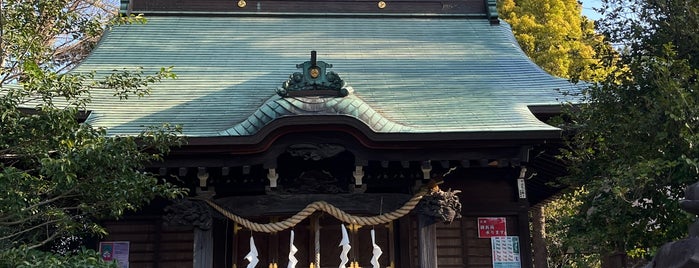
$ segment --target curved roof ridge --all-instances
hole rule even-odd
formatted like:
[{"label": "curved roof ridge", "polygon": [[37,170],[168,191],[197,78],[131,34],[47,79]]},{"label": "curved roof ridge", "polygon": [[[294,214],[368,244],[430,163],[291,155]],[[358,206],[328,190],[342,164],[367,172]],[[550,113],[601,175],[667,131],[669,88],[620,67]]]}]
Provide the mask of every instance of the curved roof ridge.
[{"label": "curved roof ridge", "polygon": [[241,122],[229,128],[219,132],[220,135],[247,136],[255,134],[271,122],[279,118],[300,115],[335,115],[352,117],[363,123],[376,132],[390,133],[393,132],[409,132],[414,129],[387,118],[374,109],[360,98],[352,94],[344,98],[326,97],[304,97],[284,98],[274,95],[264,103],[253,113]]}]

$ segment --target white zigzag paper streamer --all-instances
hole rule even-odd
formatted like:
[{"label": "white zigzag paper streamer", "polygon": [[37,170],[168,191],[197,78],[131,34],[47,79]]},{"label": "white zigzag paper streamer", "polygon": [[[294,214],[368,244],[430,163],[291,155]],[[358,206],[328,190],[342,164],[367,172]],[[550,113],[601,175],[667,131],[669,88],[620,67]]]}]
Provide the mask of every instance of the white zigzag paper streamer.
[{"label": "white zigzag paper streamer", "polygon": [[345,228],[344,224],[341,225],[342,229],[342,239],[339,246],[343,247],[342,248],[342,251],[340,255],[341,263],[338,268],[345,268],[348,261],[348,257],[347,255],[349,252],[351,248],[349,239],[346,228]]},{"label": "white zigzag paper streamer", "polygon": [[259,261],[257,257],[258,257],[258,252],[254,242],[254,240],[252,236],[250,238],[250,252],[243,258],[250,262],[247,266],[247,268],[254,268],[257,264]]},{"label": "white zigzag paper streamer", "polygon": [[375,268],[380,268],[378,260],[381,255],[382,255],[382,251],[380,247],[376,244],[375,239],[375,231],[373,228],[371,231],[371,238],[373,249],[372,251],[373,255],[371,261],[372,267]]},{"label": "white zigzag paper streamer", "polygon": [[290,241],[289,261],[287,268],[295,268],[296,265],[298,261],[294,256],[295,254],[298,250],[294,245],[294,237],[295,235],[293,230],[291,230]]}]

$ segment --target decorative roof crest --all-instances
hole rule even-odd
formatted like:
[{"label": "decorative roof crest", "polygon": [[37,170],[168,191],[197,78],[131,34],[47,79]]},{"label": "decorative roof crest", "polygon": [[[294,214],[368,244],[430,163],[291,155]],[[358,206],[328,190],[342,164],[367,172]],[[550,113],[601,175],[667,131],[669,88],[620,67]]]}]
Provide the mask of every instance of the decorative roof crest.
[{"label": "decorative roof crest", "polygon": [[486,5],[487,16],[491,25],[495,25],[499,24],[499,20],[498,16],[499,16],[497,9],[497,5],[496,0],[487,0]]},{"label": "decorative roof crest", "polygon": [[130,9],[131,1],[132,0],[120,0],[120,9],[119,11],[120,15],[125,16],[129,15],[131,11]]},{"label": "decorative roof crest", "polygon": [[328,68],[332,68],[332,64],[324,63],[326,62],[316,60],[316,51],[311,51],[311,59],[301,64],[297,64],[296,68],[301,69],[303,72],[295,72],[288,77],[290,78],[277,88],[277,94],[283,97],[316,96],[326,96],[343,97],[348,95],[350,91],[343,79],[336,73],[332,71],[325,72]]}]

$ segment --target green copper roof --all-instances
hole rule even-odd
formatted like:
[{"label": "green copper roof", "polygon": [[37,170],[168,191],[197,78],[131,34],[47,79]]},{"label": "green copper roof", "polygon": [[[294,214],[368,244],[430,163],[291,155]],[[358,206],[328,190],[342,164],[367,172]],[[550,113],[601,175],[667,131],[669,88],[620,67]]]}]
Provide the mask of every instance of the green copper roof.
[{"label": "green copper roof", "polygon": [[[154,84],[151,96],[121,101],[110,92],[93,91],[92,115],[87,120],[93,125],[107,128],[111,135],[137,134],[146,125],[158,125],[163,122],[183,125],[185,135],[193,137],[241,136],[253,135],[272,121],[298,116],[333,116],[355,118],[377,133],[515,132],[550,132],[558,130],[537,120],[528,109],[528,105],[559,104],[564,96],[559,91],[577,90],[568,81],[550,76],[535,65],[522,53],[506,24],[492,25],[485,19],[434,18],[322,17],[170,17],[150,17],[148,24],[119,26],[108,33],[86,61],[76,71],[104,71],[141,66],[150,71],[173,65],[179,79]],[[332,69],[354,90],[348,96],[339,98],[307,97],[279,97],[275,92],[296,70],[296,64],[307,61],[311,50],[318,50],[318,59],[333,65]]]}]

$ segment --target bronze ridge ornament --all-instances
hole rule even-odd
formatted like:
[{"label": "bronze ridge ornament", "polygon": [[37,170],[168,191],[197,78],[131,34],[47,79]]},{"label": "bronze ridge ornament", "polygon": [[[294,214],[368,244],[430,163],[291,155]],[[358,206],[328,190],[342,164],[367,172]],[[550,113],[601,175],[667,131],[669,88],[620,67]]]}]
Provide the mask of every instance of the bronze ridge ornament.
[{"label": "bronze ridge ornament", "polygon": [[303,72],[295,72],[288,77],[290,78],[277,88],[277,94],[283,97],[325,96],[330,97],[343,97],[348,95],[350,91],[347,87],[347,84],[342,80],[338,74],[332,71],[325,71],[329,68],[332,68],[332,64],[324,63],[326,62],[316,60],[316,51],[311,51],[311,59],[301,64],[297,64],[296,68],[301,69]]}]

